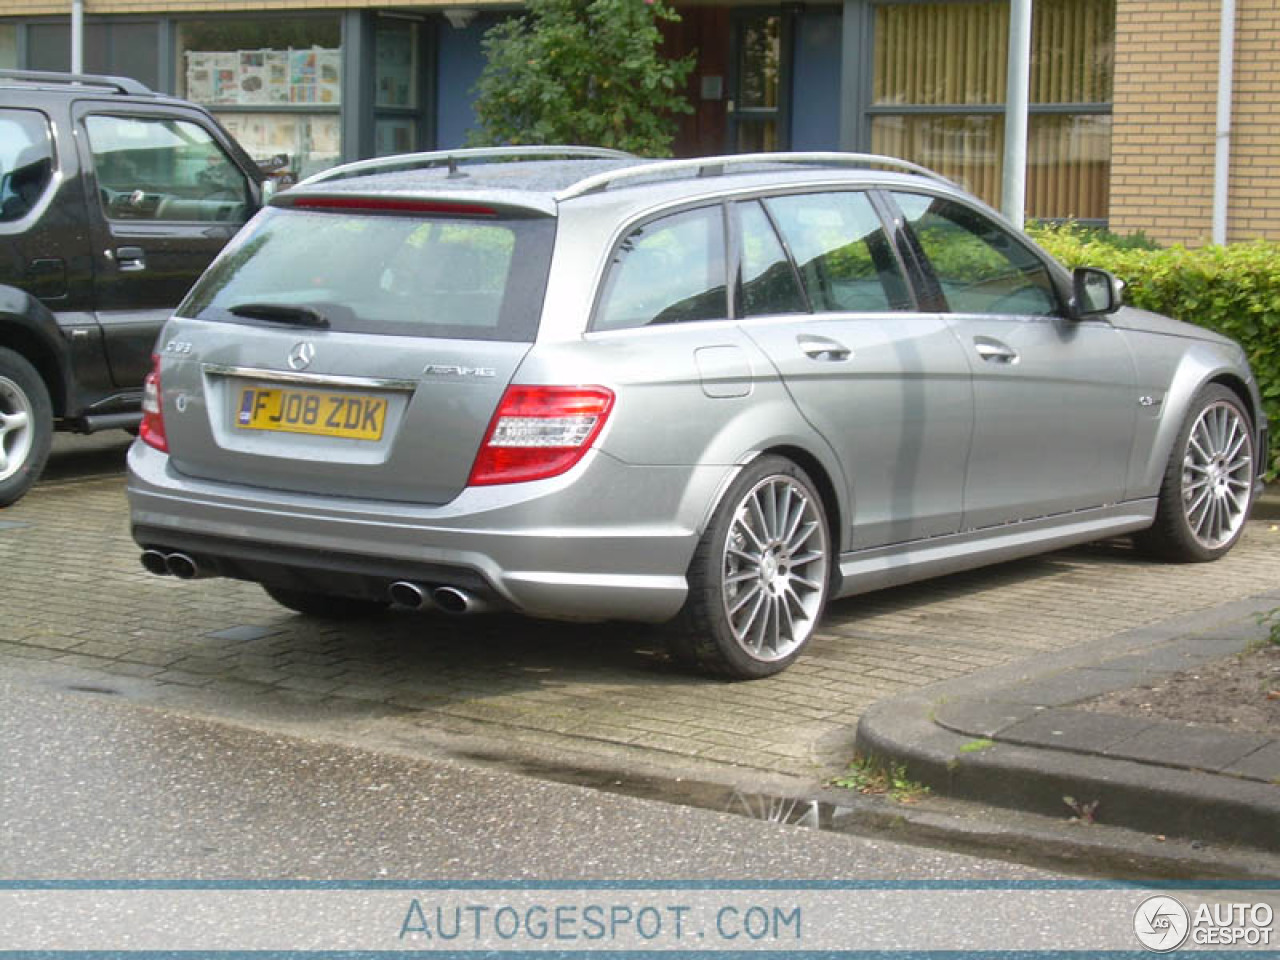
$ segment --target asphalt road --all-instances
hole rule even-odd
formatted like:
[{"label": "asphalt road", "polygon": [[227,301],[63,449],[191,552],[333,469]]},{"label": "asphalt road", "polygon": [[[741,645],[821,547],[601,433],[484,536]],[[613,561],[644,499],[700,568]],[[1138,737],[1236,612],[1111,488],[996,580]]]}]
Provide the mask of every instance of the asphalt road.
[{"label": "asphalt road", "polygon": [[427,760],[226,725],[89,693],[66,693],[36,685],[1,682],[0,698],[0,880],[148,879],[329,880],[401,879],[678,880],[704,879],[1013,880],[1053,877],[1028,867],[768,822],[473,768],[446,760]]}]

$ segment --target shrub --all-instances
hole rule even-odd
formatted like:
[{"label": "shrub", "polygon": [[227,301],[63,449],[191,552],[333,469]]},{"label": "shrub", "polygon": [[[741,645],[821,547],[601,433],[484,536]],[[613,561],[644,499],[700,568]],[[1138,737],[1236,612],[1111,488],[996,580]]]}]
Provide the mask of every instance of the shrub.
[{"label": "shrub", "polygon": [[501,22],[486,33],[483,43],[487,63],[476,86],[474,109],[481,128],[469,137],[474,145],[578,144],[614,148],[650,156],[669,155],[676,128],[675,114],[694,112],[681,91],[694,64],[693,56],[671,61],[660,55],[661,36],[656,22],[681,19],[663,0],[527,0],[524,14]]},{"label": "shrub", "polygon": [[[1103,235],[1068,224],[1063,226],[1037,226],[1028,231],[1043,248],[1069,268],[1084,265],[1105,268],[1126,282],[1125,302],[1222,333],[1242,344],[1257,378],[1267,416],[1280,428],[1280,244],[1263,241],[1188,249],[1180,245],[1162,249],[1116,245]],[[1272,479],[1280,470],[1280,448],[1274,440],[1267,462]]]}]

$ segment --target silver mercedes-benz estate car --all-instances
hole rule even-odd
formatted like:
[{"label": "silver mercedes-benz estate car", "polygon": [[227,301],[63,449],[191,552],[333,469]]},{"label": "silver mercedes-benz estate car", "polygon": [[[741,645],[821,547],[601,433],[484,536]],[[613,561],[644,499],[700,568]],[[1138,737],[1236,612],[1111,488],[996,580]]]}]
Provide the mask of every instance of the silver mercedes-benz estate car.
[{"label": "silver mercedes-benz estate car", "polygon": [[578,147],[420,154],[338,167],[274,198],[220,255],[165,326],[146,388],[145,419],[129,459],[133,533],[148,571],[180,577],[223,576],[259,582],[280,604],[307,615],[348,617],[393,605],[462,613],[492,608],[551,618],[669,622],[673,656],[724,676],[750,679],[779,672],[800,655],[830,599],[1125,532],[1174,561],[1213,560],[1241,536],[1268,444],[1259,394],[1241,347],[1207,330],[1121,306],[1119,284],[1101,270],[1066,271],[972,196],[927,170],[888,158],[841,154],[757,155],[656,162]]}]

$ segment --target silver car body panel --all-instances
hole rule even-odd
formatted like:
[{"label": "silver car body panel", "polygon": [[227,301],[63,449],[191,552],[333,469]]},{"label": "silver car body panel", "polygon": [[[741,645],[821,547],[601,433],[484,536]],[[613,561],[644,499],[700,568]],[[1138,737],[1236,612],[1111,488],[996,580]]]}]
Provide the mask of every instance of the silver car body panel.
[{"label": "silver car body panel", "polygon": [[[948,315],[920,312],[727,319],[603,332],[589,330],[597,292],[618,246],[639,223],[658,214],[777,192],[904,188],[959,200],[1000,219],[970,197],[907,174],[796,169],[657,182],[554,202],[553,194],[448,182],[443,171],[382,192],[391,197],[459,199],[558,218],[536,339],[520,342],[388,337],[174,317],[162,337],[161,403],[173,451],[168,456],[138,441],[129,452],[129,494],[136,537],[161,548],[192,536],[215,552],[257,550],[287,573],[321,557],[340,554],[375,559],[386,568],[429,564],[443,585],[452,571],[484,581],[500,605],[541,617],[662,621],[680,612],[692,553],[743,463],[777,450],[804,466],[825,496],[839,550],[839,596],[1140,529],[1150,524],[1168,453],[1196,390],[1214,378],[1240,381],[1255,412],[1261,402],[1237,345],[1208,332],[1128,309],[1098,320]],[[544,481],[471,487],[466,478],[498,401],[508,384],[600,385],[614,392],[616,405],[589,453],[567,473]],[[333,443],[324,437],[234,430],[238,386],[294,383],[289,351],[305,340],[315,348],[307,373],[342,389],[386,392],[390,406],[382,440]],[[299,189],[282,207],[309,195],[368,191],[361,178]],[[833,340],[850,351],[844,359],[807,352],[805,337]],[[1027,425],[1027,410],[1051,415],[1054,429]],[[1069,274],[1045,258],[1054,280],[1065,292]],[[1017,363],[992,362],[992,346],[1014,352]],[[518,180],[518,164],[501,174]]]}]

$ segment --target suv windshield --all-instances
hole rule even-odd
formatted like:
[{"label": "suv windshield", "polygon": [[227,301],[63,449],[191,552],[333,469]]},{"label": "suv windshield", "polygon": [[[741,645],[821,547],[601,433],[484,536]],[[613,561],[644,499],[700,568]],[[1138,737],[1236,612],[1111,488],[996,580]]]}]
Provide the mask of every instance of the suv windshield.
[{"label": "suv windshield", "polygon": [[442,338],[532,341],[536,332],[554,237],[554,219],[472,219],[268,209],[252,222],[202,277],[177,312],[182,316],[241,323],[262,321],[275,307],[279,316],[302,312],[319,316],[329,329]]}]

